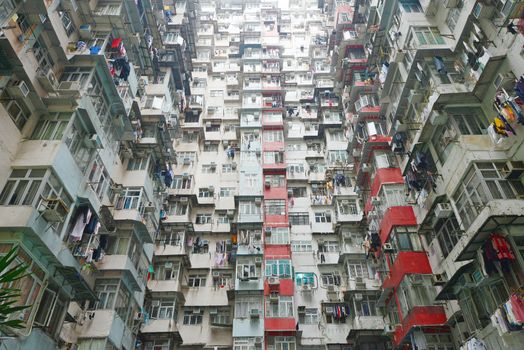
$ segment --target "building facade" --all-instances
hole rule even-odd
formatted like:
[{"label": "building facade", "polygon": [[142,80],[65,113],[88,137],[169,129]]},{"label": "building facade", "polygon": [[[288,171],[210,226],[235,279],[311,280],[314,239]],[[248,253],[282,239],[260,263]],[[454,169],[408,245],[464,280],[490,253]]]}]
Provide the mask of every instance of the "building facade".
[{"label": "building facade", "polygon": [[23,289],[20,303],[33,306],[11,317],[25,320],[26,328],[1,335],[0,343],[5,349],[156,350],[195,349],[275,350],[518,349],[524,338],[523,278],[524,150],[522,133],[524,93],[524,40],[518,23],[524,7],[520,1],[428,0],[209,0],[189,1],[111,0],[0,0],[0,108],[2,149],[0,153],[0,243],[2,255],[15,245],[32,274],[13,286]]}]

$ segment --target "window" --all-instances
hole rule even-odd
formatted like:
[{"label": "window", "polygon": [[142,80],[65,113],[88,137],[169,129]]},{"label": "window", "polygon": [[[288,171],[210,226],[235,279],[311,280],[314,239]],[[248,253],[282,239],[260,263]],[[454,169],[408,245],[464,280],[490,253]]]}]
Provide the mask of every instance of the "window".
[{"label": "window", "polygon": [[13,98],[9,96],[6,91],[0,98],[1,102],[11,118],[19,130],[22,130],[24,126],[28,120],[31,114],[30,110],[26,106],[23,102],[18,102]]},{"label": "window", "polygon": [[395,252],[400,251],[422,251],[423,249],[420,239],[420,237],[417,231],[416,227],[397,226],[399,227],[394,227],[390,236],[390,240],[393,245]]},{"label": "window", "polygon": [[185,143],[193,143],[197,142],[198,138],[198,134],[194,132],[190,131],[192,132],[183,132],[182,137],[182,142]]},{"label": "window", "polygon": [[157,243],[164,246],[166,245],[179,246],[182,244],[184,236],[184,232],[177,232],[170,230],[166,231],[160,231],[159,236]]},{"label": "window", "polygon": [[367,278],[368,276],[368,270],[367,266],[365,262],[348,262],[347,266],[348,270],[348,274],[349,278],[353,279],[358,278]]},{"label": "window", "polygon": [[265,178],[265,183],[269,182],[271,187],[285,187],[286,184],[285,177],[284,175],[266,175]]},{"label": "window", "polygon": [[[413,38],[416,38],[418,45],[441,45],[446,44],[437,27],[412,27]],[[408,47],[414,47],[413,43],[411,38],[408,42]]]},{"label": "window", "polygon": [[437,222],[435,226],[435,230],[431,230],[431,235],[428,242],[435,238],[437,239],[444,258],[446,258],[453,249],[460,239],[463,233],[456,218],[454,216],[446,219],[441,219]]},{"label": "window", "polygon": [[266,299],[266,317],[271,318],[278,318],[293,317],[293,296],[279,296],[277,302],[269,299],[270,298]]},{"label": "window", "polygon": [[279,164],[284,162],[284,152],[282,151],[272,151],[268,152],[264,152],[264,163],[267,164]]},{"label": "window", "polygon": [[179,164],[190,165],[185,163],[191,163],[195,161],[196,156],[195,152],[178,152],[177,155],[177,160],[178,164]]},{"label": "window", "polygon": [[355,309],[355,311],[356,315],[361,316],[377,316],[377,300],[375,296],[366,294],[363,294],[361,300],[354,299]]},{"label": "window", "polygon": [[265,241],[266,244],[289,244],[289,229],[286,227],[275,227],[271,228],[271,234],[269,235],[266,234]]},{"label": "window", "polygon": [[119,285],[119,279],[97,279],[95,287],[95,292],[98,298],[98,301],[95,306],[95,309],[113,309],[118,289]]},{"label": "window", "polygon": [[319,322],[318,313],[318,309],[316,308],[305,308],[305,311],[302,313],[299,312],[299,324],[311,325],[318,324]]},{"label": "window", "polygon": [[283,277],[287,278],[291,277],[291,264],[290,260],[266,260],[265,265],[265,272],[266,276],[270,276]]},{"label": "window", "polygon": [[38,63],[38,67],[42,69],[43,71],[47,71],[53,67],[54,63],[50,55],[46,45],[42,38],[43,37],[39,37],[33,45],[33,49],[32,51]]},{"label": "window", "polygon": [[446,19],[446,23],[452,33],[455,29],[462,10],[464,4],[463,0],[459,0],[456,6],[450,9],[447,15]]},{"label": "window", "polygon": [[208,188],[210,187],[206,187],[204,188],[199,188],[199,192],[198,197],[201,198],[213,198],[213,192]]},{"label": "window", "polygon": [[219,325],[230,325],[231,323],[231,316],[230,318],[231,312],[229,307],[221,307],[214,310],[214,314],[213,312],[212,314],[210,309],[210,320],[212,324]]},{"label": "window", "polygon": [[200,309],[185,309],[184,311],[183,324],[186,325],[198,325],[202,323],[202,313]]},{"label": "window", "polygon": [[284,138],[283,136],[283,132],[280,130],[267,130],[263,132],[263,140],[266,142],[283,142]]},{"label": "window", "polygon": [[307,188],[305,187],[288,187],[288,192],[289,190],[292,194],[292,197],[295,198],[306,198],[307,196]]},{"label": "window", "polygon": [[144,207],[144,203],[149,202],[144,198],[145,194],[142,188],[138,187],[126,187],[123,191],[119,197],[115,206],[116,210],[138,210],[143,213]]},{"label": "window", "polygon": [[175,176],[173,180],[172,188],[175,189],[181,190],[182,189],[191,189],[192,183],[192,178],[191,174],[186,176]]},{"label": "window", "polygon": [[206,152],[218,152],[218,143],[214,142],[208,142],[210,143],[205,143],[204,146],[203,151]]},{"label": "window", "polygon": [[151,299],[151,305],[149,309],[149,315],[151,319],[168,319],[177,320],[177,310],[176,299],[170,298],[162,298],[160,299]]},{"label": "window", "polygon": [[71,19],[69,14],[67,12],[63,11],[58,11],[59,16],[62,22],[63,27],[65,30],[67,34],[67,36],[71,36],[75,31],[76,30],[74,24]]},{"label": "window", "polygon": [[197,214],[196,217],[196,224],[211,224],[212,222],[212,214]]},{"label": "window", "polygon": [[233,187],[221,187],[220,189],[219,196],[222,197],[233,197],[235,192],[235,188]]},{"label": "window", "polygon": [[289,223],[292,225],[309,225],[310,223],[309,217],[309,213],[305,212],[292,212],[294,213],[289,213]]},{"label": "window", "polygon": [[14,169],[11,174],[0,196],[0,204],[5,205],[35,205],[38,199],[37,195],[41,188],[41,185],[47,172],[45,169]]},{"label": "window", "polygon": [[222,97],[223,95],[223,90],[211,90],[210,92],[210,96],[213,97]]},{"label": "window", "polygon": [[202,167],[202,173],[208,174],[215,173],[216,171],[216,165],[214,164],[203,164]]},{"label": "window", "polygon": [[295,337],[282,337],[278,336],[280,337],[268,337],[267,340],[268,346],[268,350],[296,350],[296,342]]},{"label": "window", "polygon": [[284,200],[265,200],[264,202],[265,210],[265,214],[268,215],[285,215],[286,213],[286,201]]},{"label": "window", "polygon": [[257,215],[261,214],[261,207],[254,202],[250,202],[242,201],[243,202],[239,202],[239,213],[245,215]]},{"label": "window", "polygon": [[295,240],[297,241],[291,241],[291,248],[292,252],[312,252],[313,250],[311,241],[301,241]]},{"label": "window", "polygon": [[347,141],[345,137],[344,132],[340,130],[335,130],[337,131],[331,131],[330,134],[331,140],[337,142],[343,142]]},{"label": "window", "polygon": [[400,3],[401,7],[403,11],[408,13],[415,12],[422,12],[422,8],[418,0],[401,0]]},{"label": "window", "polygon": [[[60,77],[60,82],[69,81],[74,81],[79,82],[82,88],[87,82],[93,71],[93,68],[89,67],[82,67],[68,66],[64,68],[64,71]],[[88,96],[102,96],[104,93],[103,85],[101,83],[97,75],[93,75],[91,81],[87,90]],[[92,100],[94,104],[96,109],[98,110],[98,105],[95,101],[102,101],[98,99],[94,99],[96,100]],[[103,97],[104,102],[107,104],[105,100],[105,94]]]},{"label": "window", "polygon": [[127,165],[127,170],[130,171],[145,170],[147,167],[148,162],[148,158],[130,158]]},{"label": "window", "polygon": [[186,203],[177,202],[170,204],[167,209],[167,214],[170,215],[175,215],[179,216],[182,215],[186,215],[188,211],[188,204]]},{"label": "window", "polygon": [[225,214],[219,214],[217,220],[217,224],[226,224],[230,223],[230,221],[229,217]]},{"label": "window", "polygon": [[328,161],[330,164],[334,164],[338,162],[342,163],[346,163],[348,160],[348,156],[347,151],[343,150],[333,150],[328,152]]},{"label": "window", "polygon": [[340,274],[337,272],[332,272],[330,273],[322,273],[321,276],[322,285],[325,286],[340,286],[342,280]]},{"label": "window", "polygon": [[316,285],[315,280],[315,274],[310,272],[305,273],[299,272],[301,273],[295,273],[295,282],[297,286],[312,286],[312,287]]},{"label": "window", "polygon": [[[325,306],[323,307],[323,311],[326,319],[326,323],[329,324],[342,324],[346,323],[347,315],[343,310],[347,309],[345,305],[335,304],[331,304],[333,305]],[[340,317],[338,312],[340,309]]]},{"label": "window", "polygon": [[206,277],[208,276],[201,274],[203,275],[189,275],[188,280],[188,286],[191,287],[205,287],[206,283]]},{"label": "window", "polygon": [[333,253],[341,251],[340,250],[340,249],[338,241],[320,241],[318,245],[318,248],[319,252],[329,253]]},{"label": "window", "polygon": [[331,213],[329,212],[322,212],[318,213],[315,213],[315,222],[318,223],[330,223],[331,221]]},{"label": "window", "polygon": [[102,162],[101,158],[98,155],[91,166],[91,169],[89,173],[88,178],[91,188],[97,195],[99,199],[102,199],[107,193],[109,189],[110,183],[110,179],[109,174]]},{"label": "window", "polygon": [[338,211],[340,215],[357,215],[358,213],[358,208],[356,199],[347,199],[343,200],[337,200]]},{"label": "window", "polygon": [[257,269],[255,263],[251,261],[247,260],[240,260],[242,261],[237,262],[237,278],[242,279],[254,279],[258,277],[257,273]]},{"label": "window", "polygon": [[92,159],[92,155],[95,151],[95,149],[85,147],[84,140],[88,135],[91,135],[89,131],[85,129],[84,125],[81,123],[80,119],[77,114],[73,120],[73,123],[68,131],[67,136],[64,142],[68,147],[73,157],[81,172],[85,175],[88,168],[89,164]]},{"label": "window", "polygon": [[162,261],[154,263],[154,280],[177,280],[179,276],[180,266],[180,262],[176,261]]},{"label": "window", "polygon": [[233,168],[232,164],[223,164],[222,167],[222,173],[231,173],[235,172]]},{"label": "window", "polygon": [[48,287],[44,292],[34,320],[34,323],[43,329],[54,338],[56,337],[62,325],[64,317],[65,317],[66,305],[65,301],[61,300],[60,296],[57,291]]},{"label": "window", "polygon": [[149,341],[145,343],[145,350],[167,350],[171,349],[170,342],[169,340],[160,340],[156,339],[158,340]]},{"label": "window", "polygon": [[262,298],[260,297],[237,296],[235,299],[235,318],[246,318],[250,316],[250,310],[259,310],[260,314],[262,311]]},{"label": "window", "polygon": [[461,219],[465,229],[467,229],[475,219],[480,212],[489,201],[499,199],[514,199],[524,194],[524,189],[522,185],[519,181],[514,181],[506,180],[501,171],[506,164],[503,162],[498,163],[484,162],[479,162],[472,165],[462,181],[459,185],[453,196],[457,212]]},{"label": "window", "polygon": [[53,113],[53,114],[42,117],[39,121],[33,133],[31,138],[35,140],[60,140],[64,134],[64,132],[68,124],[71,119],[71,113]]},{"label": "window", "polygon": [[290,176],[291,176],[294,174],[303,174],[305,171],[304,164],[288,164],[287,167],[287,171]]}]

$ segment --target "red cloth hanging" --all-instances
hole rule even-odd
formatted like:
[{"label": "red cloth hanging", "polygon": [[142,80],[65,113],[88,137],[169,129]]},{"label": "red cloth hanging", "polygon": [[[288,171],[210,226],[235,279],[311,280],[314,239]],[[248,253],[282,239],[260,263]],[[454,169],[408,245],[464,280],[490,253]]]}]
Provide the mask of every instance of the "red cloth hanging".
[{"label": "red cloth hanging", "polygon": [[490,239],[491,237],[491,242],[494,249],[496,251],[497,257],[499,260],[503,259],[507,259],[514,260],[515,258],[510,246],[505,237],[501,235],[496,233],[492,233]]},{"label": "red cloth hanging", "polygon": [[120,44],[121,44],[123,39],[121,38],[115,38],[117,39],[113,39],[113,41],[111,43],[111,48],[115,48],[114,49],[118,48]]}]

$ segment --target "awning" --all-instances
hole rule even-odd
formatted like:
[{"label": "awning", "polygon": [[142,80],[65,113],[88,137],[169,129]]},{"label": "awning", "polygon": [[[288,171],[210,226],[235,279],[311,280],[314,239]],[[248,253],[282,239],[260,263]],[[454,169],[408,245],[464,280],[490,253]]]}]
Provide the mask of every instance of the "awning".
[{"label": "awning", "polygon": [[75,293],[72,300],[76,301],[80,301],[89,300],[94,301],[99,300],[94,292],[89,286],[85,280],[78,272],[74,267],[64,266],[62,267],[57,267],[57,271],[61,273],[67,282],[73,289]]}]

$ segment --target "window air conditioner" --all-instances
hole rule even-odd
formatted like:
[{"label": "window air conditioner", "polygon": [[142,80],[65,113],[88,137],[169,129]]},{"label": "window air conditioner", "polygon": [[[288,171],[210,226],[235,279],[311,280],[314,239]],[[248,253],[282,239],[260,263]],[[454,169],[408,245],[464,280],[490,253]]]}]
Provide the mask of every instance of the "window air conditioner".
[{"label": "window air conditioner", "polygon": [[432,277],[432,279],[433,285],[437,286],[438,285],[443,285],[446,283],[446,279],[444,274],[434,274]]},{"label": "window air conditioner", "polygon": [[63,222],[69,211],[69,209],[63,201],[59,198],[46,198],[41,201],[39,207],[39,211],[46,221],[51,222]]},{"label": "window air conditioner", "polygon": [[384,252],[394,252],[394,249],[391,243],[384,243],[383,248]]},{"label": "window air conditioner", "polygon": [[374,205],[378,205],[382,202],[381,201],[380,197],[376,196],[372,196],[374,197],[371,197],[371,204]]},{"label": "window air conditioner", "polygon": [[440,219],[441,218],[448,218],[452,215],[453,211],[451,204],[447,203],[438,203],[435,208],[435,216]]},{"label": "window air conditioner", "polygon": [[14,97],[26,98],[30,91],[28,86],[27,85],[24,81],[14,81],[11,86],[8,87],[8,92]]},{"label": "window air conditioner", "polygon": [[362,300],[363,298],[363,294],[361,293],[355,293],[354,295],[354,299],[358,301]]}]

